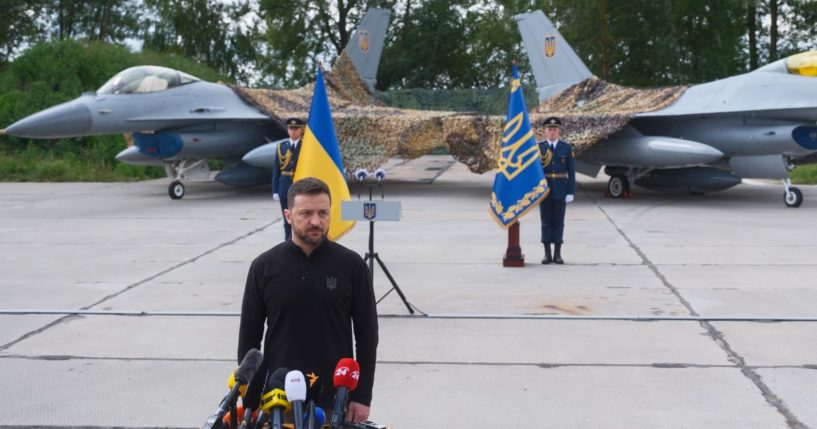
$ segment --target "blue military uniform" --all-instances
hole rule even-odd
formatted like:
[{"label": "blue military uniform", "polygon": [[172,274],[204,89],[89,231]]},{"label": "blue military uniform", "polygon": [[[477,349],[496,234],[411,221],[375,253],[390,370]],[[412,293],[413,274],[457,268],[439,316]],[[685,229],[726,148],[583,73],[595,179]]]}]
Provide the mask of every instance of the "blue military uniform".
[{"label": "blue military uniform", "polygon": [[[294,142],[289,140],[282,142],[277,146],[276,156],[272,171],[272,193],[279,195],[282,214],[284,210],[288,209],[288,201],[287,197],[289,188],[293,182],[293,177],[298,160],[302,144],[302,139]],[[291,226],[285,219],[283,220],[285,236],[285,240],[291,239]],[[294,120],[294,122],[303,123],[299,120]],[[286,123],[293,122],[292,118]]]},{"label": "blue military uniform", "polygon": [[[538,143],[541,155],[542,166],[550,191],[548,196],[540,202],[541,240],[545,245],[546,257],[543,263],[550,263],[550,243],[556,244],[556,262],[561,264],[560,248],[563,241],[564,223],[566,208],[566,196],[575,194],[575,171],[572,145],[561,140],[557,141],[554,149],[547,140]],[[548,126],[547,121],[554,119],[561,125],[557,118],[549,118],[544,124]]]}]

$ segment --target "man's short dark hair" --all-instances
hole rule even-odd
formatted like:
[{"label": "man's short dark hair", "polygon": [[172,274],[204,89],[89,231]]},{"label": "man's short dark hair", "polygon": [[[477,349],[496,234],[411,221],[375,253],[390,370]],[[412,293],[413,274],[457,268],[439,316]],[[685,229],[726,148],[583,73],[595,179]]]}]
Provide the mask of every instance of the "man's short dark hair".
[{"label": "man's short dark hair", "polygon": [[287,197],[288,206],[291,210],[294,204],[294,200],[297,195],[317,195],[324,193],[330,197],[330,205],[331,203],[331,194],[328,186],[322,180],[312,177],[306,177],[308,178],[301,179],[293,183],[288,190]]}]

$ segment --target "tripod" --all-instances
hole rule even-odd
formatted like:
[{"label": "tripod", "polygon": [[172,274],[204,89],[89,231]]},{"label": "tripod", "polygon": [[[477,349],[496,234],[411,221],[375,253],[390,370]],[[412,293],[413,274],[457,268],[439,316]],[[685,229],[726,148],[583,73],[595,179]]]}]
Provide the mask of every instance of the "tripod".
[{"label": "tripod", "polygon": [[[369,229],[368,252],[365,254],[364,261],[368,263],[370,279],[373,285],[374,271],[374,261],[376,260],[383,271],[389,280],[392,286],[393,287],[375,302],[379,303],[393,291],[396,291],[411,315],[414,315],[414,310],[392,276],[385,264],[374,250],[374,227],[375,221],[371,218],[369,221]],[[369,201],[372,201],[372,190],[374,185],[369,184]]]}]

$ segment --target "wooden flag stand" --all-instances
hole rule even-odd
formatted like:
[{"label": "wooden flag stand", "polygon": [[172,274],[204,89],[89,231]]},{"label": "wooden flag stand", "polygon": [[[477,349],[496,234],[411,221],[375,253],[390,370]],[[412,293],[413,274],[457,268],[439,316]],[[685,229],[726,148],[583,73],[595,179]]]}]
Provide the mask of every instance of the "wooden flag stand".
[{"label": "wooden flag stand", "polygon": [[521,248],[519,244],[519,222],[515,221],[508,230],[508,244],[505,255],[503,259],[503,267],[524,267],[524,256],[521,252]]}]

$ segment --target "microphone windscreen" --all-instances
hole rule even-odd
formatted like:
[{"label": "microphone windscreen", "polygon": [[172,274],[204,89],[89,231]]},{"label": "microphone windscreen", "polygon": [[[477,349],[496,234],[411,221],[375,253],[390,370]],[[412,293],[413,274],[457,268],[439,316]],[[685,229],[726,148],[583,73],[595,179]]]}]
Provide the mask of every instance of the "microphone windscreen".
[{"label": "microphone windscreen", "polygon": [[306,398],[306,394],[307,388],[304,375],[301,371],[293,370],[286,373],[285,384],[285,389],[289,402],[298,401],[304,401]]},{"label": "microphone windscreen", "polygon": [[269,364],[267,360],[263,360],[261,364],[249,383],[247,387],[245,395],[243,397],[242,402],[245,407],[252,410],[257,410],[260,406],[261,396],[264,391],[264,386],[268,373],[268,368]]},{"label": "microphone windscreen", "polygon": [[285,384],[286,376],[289,371],[286,367],[282,367],[277,369],[269,375],[266,382],[266,386],[265,391],[270,391],[274,389],[285,390]]},{"label": "microphone windscreen", "polygon": [[258,349],[250,349],[244,357],[239,367],[235,372],[235,381],[242,385],[247,384],[263,361],[263,355]]},{"label": "microphone windscreen", "polygon": [[354,173],[355,178],[360,181],[361,181],[365,180],[368,176],[369,175],[368,171],[362,168],[358,168]]},{"label": "microphone windscreen", "polygon": [[356,387],[359,379],[360,371],[359,364],[354,359],[348,358],[343,358],[337,364],[334,375],[333,382],[335,388],[346,387],[349,391],[353,391]]}]

